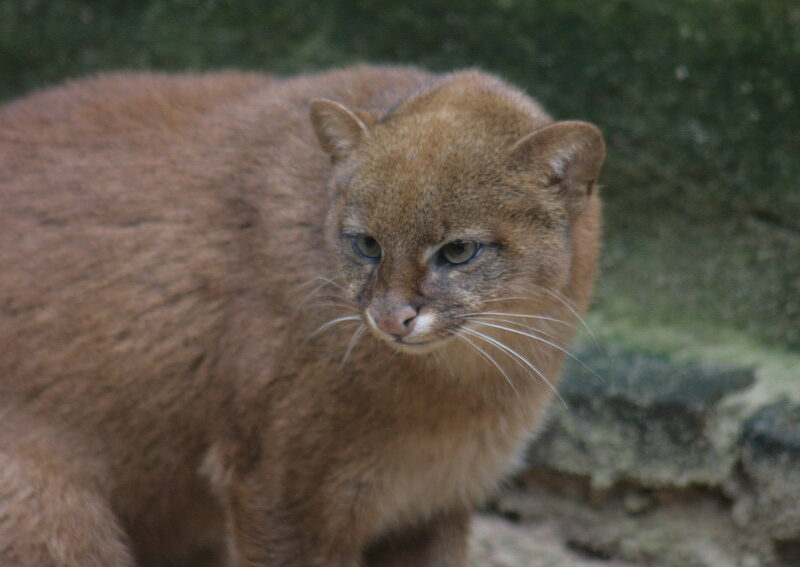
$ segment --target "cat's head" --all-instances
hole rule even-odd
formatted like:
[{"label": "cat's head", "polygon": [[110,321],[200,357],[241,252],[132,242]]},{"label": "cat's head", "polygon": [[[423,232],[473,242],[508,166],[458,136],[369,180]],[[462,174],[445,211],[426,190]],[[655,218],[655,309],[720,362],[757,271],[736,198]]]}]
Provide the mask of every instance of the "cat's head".
[{"label": "cat's head", "polygon": [[402,103],[386,115],[352,109],[333,101],[317,100],[311,104],[311,119],[320,144],[334,162],[327,232],[337,251],[340,273],[349,296],[374,334],[407,352],[427,352],[459,332],[475,313],[490,311],[495,303],[514,298],[535,297],[540,290],[560,290],[571,276],[571,228],[590,199],[604,156],[603,138],[597,128],[585,122],[550,122],[532,101],[498,81],[477,73],[456,75]]}]

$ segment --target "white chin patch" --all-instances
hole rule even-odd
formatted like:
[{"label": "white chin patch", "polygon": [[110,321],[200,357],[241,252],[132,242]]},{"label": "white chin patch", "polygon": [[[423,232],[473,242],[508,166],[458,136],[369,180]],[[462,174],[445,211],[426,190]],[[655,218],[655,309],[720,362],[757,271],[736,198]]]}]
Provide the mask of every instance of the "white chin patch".
[{"label": "white chin patch", "polygon": [[417,319],[414,325],[414,329],[410,335],[410,337],[414,337],[423,335],[427,333],[433,326],[435,322],[435,315],[431,313],[423,313],[417,317]]}]

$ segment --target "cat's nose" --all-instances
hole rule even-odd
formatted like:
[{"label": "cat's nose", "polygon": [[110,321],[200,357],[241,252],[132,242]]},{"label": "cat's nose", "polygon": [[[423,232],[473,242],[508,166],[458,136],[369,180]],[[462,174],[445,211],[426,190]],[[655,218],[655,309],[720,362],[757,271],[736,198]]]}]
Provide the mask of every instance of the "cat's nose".
[{"label": "cat's nose", "polygon": [[376,312],[370,309],[370,314],[374,321],[377,328],[386,333],[398,337],[406,336],[413,331],[417,316],[419,310],[410,305],[403,305],[381,312]]}]

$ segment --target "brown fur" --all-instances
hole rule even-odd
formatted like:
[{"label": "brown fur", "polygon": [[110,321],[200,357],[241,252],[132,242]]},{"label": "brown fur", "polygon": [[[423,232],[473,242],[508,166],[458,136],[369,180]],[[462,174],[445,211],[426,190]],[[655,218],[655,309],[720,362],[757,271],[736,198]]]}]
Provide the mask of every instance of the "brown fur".
[{"label": "brown fur", "polygon": [[[177,77],[143,74],[100,76],[29,96],[0,109],[0,558],[4,565],[180,565],[214,557],[241,566],[465,566],[469,513],[513,467],[553,393],[546,383],[497,347],[483,343],[507,376],[476,350],[455,337],[466,312],[487,310],[549,316],[573,323],[589,302],[598,252],[599,200],[593,184],[604,155],[598,130],[582,122],[555,123],[528,98],[489,75],[468,71],[437,77],[412,68],[362,67],[284,80],[235,73]],[[499,329],[481,329],[523,353],[545,376],[555,381],[564,355],[554,347]],[[485,249],[464,266],[434,266],[438,246],[475,231]],[[346,232],[354,229],[376,237],[384,249],[379,263],[359,259]],[[560,323],[536,321],[549,342],[566,346],[574,328]],[[322,326],[336,316],[364,314],[372,332],[352,335],[361,320]],[[404,339],[385,334],[412,321],[421,327]],[[415,347],[418,334],[433,346]]]}]

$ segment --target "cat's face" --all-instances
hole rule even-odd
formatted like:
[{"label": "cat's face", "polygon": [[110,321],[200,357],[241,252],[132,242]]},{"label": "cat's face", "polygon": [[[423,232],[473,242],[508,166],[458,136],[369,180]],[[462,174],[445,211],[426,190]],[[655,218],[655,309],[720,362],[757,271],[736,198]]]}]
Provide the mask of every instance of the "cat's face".
[{"label": "cat's face", "polygon": [[339,269],[349,299],[357,306],[364,321],[378,337],[407,352],[427,352],[461,332],[475,314],[492,310],[499,302],[530,298],[560,287],[569,275],[569,248],[570,203],[559,183],[552,183],[553,171],[526,163],[528,149],[516,147],[496,136],[482,135],[479,124],[475,130],[446,114],[391,120],[369,126],[355,114],[330,103],[319,103],[314,121],[324,147],[332,148],[335,165],[327,233],[337,252]]}]

